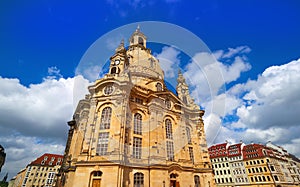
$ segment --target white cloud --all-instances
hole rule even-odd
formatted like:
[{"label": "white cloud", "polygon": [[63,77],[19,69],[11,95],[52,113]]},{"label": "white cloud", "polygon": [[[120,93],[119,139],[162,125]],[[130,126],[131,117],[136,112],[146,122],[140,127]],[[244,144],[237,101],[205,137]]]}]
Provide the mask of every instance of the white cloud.
[{"label": "white cloud", "polygon": [[157,59],[159,59],[159,61],[160,65],[164,72],[166,78],[174,78],[177,72],[180,61],[179,57],[180,51],[172,47],[163,47],[162,52],[158,54],[156,54]]},{"label": "white cloud", "polygon": [[242,111],[238,113],[241,122],[252,128],[257,128],[266,129],[270,127],[288,127],[300,125],[300,116],[298,115],[300,112],[300,87],[299,83],[300,77],[300,59],[280,66],[274,66],[266,69],[256,81],[250,81],[245,84],[245,90],[249,90],[243,99],[250,105],[246,107],[242,106],[238,109]]},{"label": "white cloud", "polygon": [[249,80],[243,84],[238,84],[234,86],[227,91],[226,102],[233,103],[230,107],[225,109],[225,114],[230,114],[229,111],[233,111],[238,121],[231,122],[227,122],[222,129],[224,131],[220,131],[217,139],[224,142],[223,138],[230,136],[236,141],[241,139],[249,143],[252,141],[255,142],[265,143],[269,141],[282,146],[295,155],[300,156],[299,145],[300,119],[299,112],[300,114],[300,87],[299,83],[300,77],[300,59],[278,66],[273,66],[266,69],[262,74],[258,76],[257,80]]},{"label": "white cloud", "polygon": [[48,72],[49,76],[48,74],[47,79],[55,79],[64,77],[60,74],[60,70],[55,66],[51,67],[48,67]]},{"label": "white cloud", "polygon": [[238,46],[240,47],[232,48],[228,48],[228,51],[224,52],[223,53],[221,57],[224,58],[230,58],[236,55],[239,55],[251,52],[251,49],[247,46]]},{"label": "white cloud", "polygon": [[[185,76],[193,88],[192,95],[201,106],[205,108],[206,114],[204,117],[207,135],[208,143],[219,143],[228,140],[235,142],[242,140],[249,143],[254,142],[266,143],[269,140],[280,145],[286,145],[286,149],[292,153],[300,156],[299,145],[299,135],[296,133],[300,131],[300,87],[299,83],[300,77],[300,59],[278,66],[273,66],[268,68],[255,80],[249,80],[245,83],[236,84],[226,91],[223,86],[238,80],[242,73],[250,70],[251,66],[248,61],[245,55],[251,51],[249,47],[245,46],[241,46],[236,48],[229,48],[228,51],[218,50],[212,54],[204,53],[198,53],[193,57],[193,61],[186,66]],[[232,117],[233,121],[225,118]]]},{"label": "white cloud", "polygon": [[[225,114],[230,114],[241,101],[235,96],[230,97],[225,94],[225,85],[232,82],[237,80],[240,77],[241,73],[250,70],[251,66],[247,61],[247,59],[243,57],[243,52],[240,57],[238,53],[231,53],[232,59],[231,63],[227,64],[223,63],[224,59],[222,56],[224,56],[224,50],[219,50],[211,54],[206,52],[201,52],[194,55],[191,62],[185,66],[186,71],[184,74],[188,81],[190,85],[194,88],[191,92],[191,94],[195,99],[196,103],[200,105],[205,108],[208,115],[213,112],[223,118]],[[238,48],[247,48],[245,47],[237,47],[236,51],[242,51]],[[218,58],[215,57],[216,54]]]},{"label": "white cloud", "polygon": [[[66,123],[72,118],[73,112],[73,101],[77,106],[78,99],[82,99],[87,92],[88,81],[81,76],[65,79],[63,78],[56,79],[50,78],[45,78],[41,84],[32,84],[27,87],[22,85],[18,79],[10,79],[0,77],[0,142],[4,147],[7,154],[7,159],[2,171],[6,171],[13,175],[37,157],[46,152],[53,153],[63,153],[68,127]],[[50,69],[50,72],[59,73],[58,68]],[[74,90],[77,95],[73,95]]]}]

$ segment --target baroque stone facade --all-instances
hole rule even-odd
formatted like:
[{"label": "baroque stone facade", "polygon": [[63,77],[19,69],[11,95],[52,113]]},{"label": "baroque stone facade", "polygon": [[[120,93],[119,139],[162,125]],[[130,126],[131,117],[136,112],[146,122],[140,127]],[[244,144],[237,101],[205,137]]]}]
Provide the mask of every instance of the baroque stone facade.
[{"label": "baroque stone facade", "polygon": [[164,80],[164,73],[159,64],[158,60],[151,54],[151,50],[146,47],[146,37],[138,27],[129,40],[129,46],[125,48],[123,40],[117,48],[114,55],[110,59],[109,72],[102,78],[95,81],[93,85],[88,88],[90,93],[84,99],[80,101],[74,114],[73,120],[68,123],[70,127],[66,149],[58,186],[75,187],[122,187],[135,187],[139,186],[150,187],[156,187],[161,186],[170,187],[204,187],[215,186],[206,141],[202,117],[204,113],[194,102],[189,93],[188,85],[180,71],[178,75],[178,82],[175,94],[166,87]]}]

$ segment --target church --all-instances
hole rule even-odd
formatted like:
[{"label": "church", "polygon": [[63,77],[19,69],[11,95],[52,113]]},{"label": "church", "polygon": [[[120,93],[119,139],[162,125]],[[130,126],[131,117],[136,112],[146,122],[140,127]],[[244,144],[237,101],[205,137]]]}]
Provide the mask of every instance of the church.
[{"label": "church", "polygon": [[169,90],[164,81],[164,72],[161,68],[158,60],[151,54],[151,50],[147,46],[147,38],[138,27],[129,38],[129,46],[125,48],[123,40],[110,58],[109,72],[88,87],[89,93],[85,98],[79,102],[73,116],[73,120],[67,122],[70,128],[62,167],[58,176],[57,186],[72,187],[204,187],[215,186],[212,169],[205,136],[203,119],[204,111],[197,106],[190,95],[188,86],[182,73],[179,70],[177,79],[176,94]]}]

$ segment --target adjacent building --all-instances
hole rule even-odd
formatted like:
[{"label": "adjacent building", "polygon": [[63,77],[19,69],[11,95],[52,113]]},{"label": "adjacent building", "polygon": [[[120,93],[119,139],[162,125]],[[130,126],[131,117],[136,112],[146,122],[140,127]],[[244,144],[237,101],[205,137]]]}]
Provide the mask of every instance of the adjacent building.
[{"label": "adjacent building", "polygon": [[[226,142],[209,147],[209,152],[215,175],[215,181],[218,186],[251,186],[272,187],[299,186],[300,172],[299,159],[289,153],[281,147],[269,142],[265,145],[253,143],[247,145],[241,142],[237,144],[230,145]],[[229,180],[221,179],[227,177]],[[229,163],[229,171],[227,164],[225,163]],[[228,171],[225,174],[224,171]],[[230,181],[231,177],[233,181]]]},{"label": "adjacent building", "polygon": [[249,184],[248,177],[243,159],[243,155],[242,151],[245,145],[244,143],[240,142],[240,143],[228,146],[228,157],[230,168],[230,169],[232,172],[233,179],[231,185],[235,184],[236,185],[240,186],[247,185]]},{"label": "adjacent building", "polygon": [[63,160],[63,156],[62,155],[50,154],[46,153],[38,158],[32,162],[25,168],[19,172],[15,178],[14,182],[13,187],[50,187],[55,186],[56,182],[56,177],[61,166]]},{"label": "adjacent building", "polygon": [[123,40],[110,59],[109,72],[102,78],[97,80],[89,88],[89,95],[84,99],[80,101],[74,114],[73,120],[68,123],[70,127],[61,174],[58,186],[74,187],[81,186],[89,187],[112,186],[135,187],[142,186],[146,187],[163,186],[167,187],[214,186],[213,174],[208,152],[204,130],[204,125],[202,117],[205,113],[194,102],[190,95],[188,86],[182,73],[178,73],[176,93],[171,92],[167,87],[164,80],[164,73],[160,66],[159,61],[151,54],[151,50],[147,46],[147,38],[138,27],[129,40],[129,46],[125,48]]},{"label": "adjacent building", "polygon": [[208,150],[210,154],[210,157],[215,176],[215,183],[220,186],[231,186],[233,182],[233,176],[230,170],[228,155],[228,149],[229,143],[225,142],[227,143],[218,144],[218,145],[211,146]]},{"label": "adjacent building", "polygon": [[264,145],[251,143],[253,144],[251,144],[244,146],[243,152],[243,156],[244,164],[245,165],[248,177],[248,180],[252,186],[255,185],[266,186],[270,186],[275,185],[270,168],[271,164],[270,157],[271,156],[273,151],[266,148]]}]

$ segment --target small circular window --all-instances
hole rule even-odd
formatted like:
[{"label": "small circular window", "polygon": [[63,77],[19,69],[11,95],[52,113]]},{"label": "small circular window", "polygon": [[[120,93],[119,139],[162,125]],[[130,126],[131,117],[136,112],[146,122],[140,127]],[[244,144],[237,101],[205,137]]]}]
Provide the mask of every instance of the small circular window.
[{"label": "small circular window", "polygon": [[105,95],[109,95],[113,93],[114,89],[115,88],[111,85],[109,85],[104,88],[104,93]]}]

